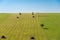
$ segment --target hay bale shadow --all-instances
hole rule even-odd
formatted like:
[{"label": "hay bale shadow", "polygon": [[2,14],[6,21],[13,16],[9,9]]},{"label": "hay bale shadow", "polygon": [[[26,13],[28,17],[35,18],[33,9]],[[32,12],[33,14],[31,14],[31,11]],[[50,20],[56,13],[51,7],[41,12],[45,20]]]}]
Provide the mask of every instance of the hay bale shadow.
[{"label": "hay bale shadow", "polygon": [[42,28],[47,30],[49,29],[47,28]]}]

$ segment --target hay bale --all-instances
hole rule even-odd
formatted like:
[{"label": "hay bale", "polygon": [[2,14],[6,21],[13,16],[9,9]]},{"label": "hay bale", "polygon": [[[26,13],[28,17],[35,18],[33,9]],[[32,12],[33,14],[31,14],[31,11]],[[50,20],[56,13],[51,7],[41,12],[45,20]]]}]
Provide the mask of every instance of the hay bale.
[{"label": "hay bale", "polygon": [[44,27],[44,24],[40,24],[41,27]]},{"label": "hay bale", "polygon": [[17,18],[18,19],[19,19],[18,15]]},{"label": "hay bale", "polygon": [[21,15],[21,13],[18,14]]},{"label": "hay bale", "polygon": [[31,16],[34,18],[36,16]]},{"label": "hay bale", "polygon": [[6,39],[6,37],[4,35],[0,38],[5,39]]},{"label": "hay bale", "polygon": [[36,38],[32,37],[30,39],[34,40]]},{"label": "hay bale", "polygon": [[32,15],[34,15],[34,12],[32,12]]}]

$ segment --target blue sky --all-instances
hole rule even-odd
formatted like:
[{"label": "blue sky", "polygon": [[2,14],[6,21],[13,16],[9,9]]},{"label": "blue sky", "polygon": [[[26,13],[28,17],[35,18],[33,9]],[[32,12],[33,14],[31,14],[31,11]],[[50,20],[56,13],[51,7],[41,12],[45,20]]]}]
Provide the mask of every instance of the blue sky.
[{"label": "blue sky", "polygon": [[0,0],[0,12],[60,12],[60,0]]}]

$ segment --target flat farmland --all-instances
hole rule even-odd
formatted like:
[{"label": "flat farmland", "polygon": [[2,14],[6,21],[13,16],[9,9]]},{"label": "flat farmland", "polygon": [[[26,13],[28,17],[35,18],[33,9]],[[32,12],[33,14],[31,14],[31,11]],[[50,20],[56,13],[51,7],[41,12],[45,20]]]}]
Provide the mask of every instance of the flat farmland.
[{"label": "flat farmland", "polygon": [[[34,18],[33,16],[32,18],[33,15],[31,14],[25,13],[27,14],[22,13],[21,15],[17,14],[0,14],[1,16],[1,18],[4,18],[0,20],[1,21],[0,26],[0,40],[46,40],[45,35],[44,37],[44,33],[42,29],[43,28],[41,28],[39,23],[41,23],[39,21],[38,14],[34,14]],[[30,38],[33,37],[32,39]],[[4,15],[4,16],[3,17],[3,15]]]},{"label": "flat farmland", "polygon": [[[13,14],[15,13],[9,14],[5,14],[7,13],[3,14],[1,12],[0,17],[0,40],[60,40],[60,14],[58,13],[36,13],[32,15],[31,13],[27,13],[17,14],[19,13]],[[40,25],[43,24],[43,27]],[[33,38],[32,39],[32,37],[33,37]]]}]

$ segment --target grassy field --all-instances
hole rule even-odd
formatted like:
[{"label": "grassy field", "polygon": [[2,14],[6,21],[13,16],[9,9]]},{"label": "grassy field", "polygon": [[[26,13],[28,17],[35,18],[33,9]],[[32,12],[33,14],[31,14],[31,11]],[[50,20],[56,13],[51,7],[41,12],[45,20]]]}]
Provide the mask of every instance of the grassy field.
[{"label": "grassy field", "polygon": [[[36,38],[33,40],[60,40],[59,36],[60,37],[59,33],[60,35],[59,29],[60,31],[60,26],[59,28],[60,24],[60,14],[49,14],[47,13],[43,14],[45,13],[41,14],[43,13],[38,14],[38,13],[33,15],[35,16],[33,19],[32,15],[33,16],[32,14],[27,14],[29,13],[24,14],[22,13],[21,15],[17,14],[0,14],[0,35],[0,40],[31,40],[31,36],[32,37]],[[41,27],[40,24],[44,24],[44,27]],[[1,38],[2,36],[3,35],[7,38],[3,39],[5,38]],[[44,29],[44,28],[48,28],[49,29]],[[17,18],[18,17],[20,18]]]},{"label": "grassy field", "polygon": [[41,24],[42,22],[44,25],[44,27],[42,28],[49,28],[47,29],[43,29],[45,35],[46,39],[47,40],[60,40],[60,30],[59,32],[60,28],[60,14],[57,13],[53,14],[55,13],[50,14],[46,13],[47,14],[39,14],[39,19]]}]

